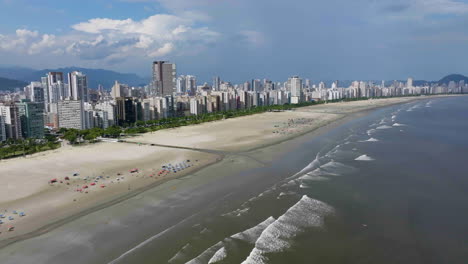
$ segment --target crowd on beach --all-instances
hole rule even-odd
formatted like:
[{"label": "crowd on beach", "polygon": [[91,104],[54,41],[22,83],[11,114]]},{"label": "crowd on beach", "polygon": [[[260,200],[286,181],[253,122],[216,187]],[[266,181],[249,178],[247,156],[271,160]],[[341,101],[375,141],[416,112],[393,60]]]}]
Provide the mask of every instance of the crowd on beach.
[{"label": "crowd on beach", "polygon": [[[155,180],[162,179],[174,175],[194,166],[198,161],[186,160],[172,164],[172,163],[165,164],[160,168],[154,168],[149,172],[145,173],[134,167],[127,172],[129,173],[119,172],[114,175],[106,175],[103,173],[99,176],[81,176],[79,172],[75,172],[68,176],[61,178],[53,178],[48,181],[49,186],[56,187],[66,186],[66,190],[69,191],[84,195],[92,192],[96,192],[102,189],[108,188],[124,182],[130,178],[154,179]],[[0,215],[0,236],[5,229],[1,228],[8,224],[5,231],[12,232],[15,230],[15,226],[11,225],[14,223],[16,217],[25,217],[26,213],[22,211],[12,210],[13,211],[4,210]],[[128,190],[132,190],[129,183]],[[77,202],[76,198],[72,201]]]},{"label": "crowd on beach", "polygon": [[275,125],[275,128],[277,128],[277,130],[273,131],[274,134],[285,135],[291,134],[303,131],[304,130],[309,126],[313,124],[314,120],[313,118],[296,118],[294,119],[290,119],[289,118],[287,122],[284,122],[280,125]]}]

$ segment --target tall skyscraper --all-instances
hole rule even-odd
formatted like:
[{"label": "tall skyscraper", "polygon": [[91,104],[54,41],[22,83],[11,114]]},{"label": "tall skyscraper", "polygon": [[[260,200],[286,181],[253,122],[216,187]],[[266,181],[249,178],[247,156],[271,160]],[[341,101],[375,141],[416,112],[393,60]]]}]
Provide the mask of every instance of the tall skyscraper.
[{"label": "tall skyscraper", "polygon": [[213,90],[218,91],[220,90],[221,80],[219,76],[215,76],[214,78],[213,76]]},{"label": "tall skyscraper", "polygon": [[69,83],[68,95],[71,100],[80,100],[84,102],[88,102],[89,100],[88,83],[87,76],[81,72],[77,71],[75,71],[68,74],[68,85]]},{"label": "tall skyscraper", "polygon": [[413,86],[413,78],[408,78],[407,83],[407,88],[412,88]]},{"label": "tall skyscraper", "polygon": [[188,75],[184,78],[186,78],[186,88],[190,93],[190,94],[194,95],[196,93],[197,87],[196,77],[191,75]]},{"label": "tall skyscraper", "polygon": [[31,82],[29,92],[30,92],[29,96],[33,102],[42,102],[42,104],[45,100],[45,95],[43,86],[41,82]]},{"label": "tall skyscraper", "polygon": [[62,72],[49,72],[47,75],[47,85],[48,93],[47,91],[49,101],[47,102],[51,103],[55,103],[67,97],[66,93],[65,92],[65,88],[63,74]]},{"label": "tall skyscraper", "polygon": [[4,117],[0,114],[0,142],[5,141],[6,141],[7,137],[6,139],[5,121]]},{"label": "tall skyscraper", "polygon": [[177,78],[177,85],[176,83],[177,88],[177,92],[178,94],[182,94],[186,92],[187,91],[186,84],[186,77],[182,75]]},{"label": "tall skyscraper", "polygon": [[21,123],[19,115],[18,106],[12,103],[7,103],[9,104],[0,105],[0,116],[2,116],[4,120],[5,126],[5,133],[7,138],[11,138],[15,140],[21,139],[22,137]]},{"label": "tall skyscraper", "polygon": [[302,102],[302,79],[297,76],[292,76],[288,81],[290,86],[291,96],[291,102],[292,104],[296,104]]},{"label": "tall skyscraper", "polygon": [[176,65],[165,61],[154,61],[153,64],[152,74],[153,78],[152,85],[152,95],[163,96],[171,95],[175,92],[176,86]]},{"label": "tall skyscraper", "polygon": [[44,138],[44,104],[40,102],[31,102],[28,100],[22,100],[22,102],[17,104],[19,112],[19,116],[21,121],[22,133],[23,138]]}]

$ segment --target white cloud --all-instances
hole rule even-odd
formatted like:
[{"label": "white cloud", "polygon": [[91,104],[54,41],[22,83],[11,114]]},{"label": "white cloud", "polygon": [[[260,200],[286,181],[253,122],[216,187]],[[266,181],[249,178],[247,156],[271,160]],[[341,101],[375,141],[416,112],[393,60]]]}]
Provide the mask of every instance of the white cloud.
[{"label": "white cloud", "polygon": [[42,35],[38,32],[19,28],[14,35],[0,35],[0,50],[12,51],[22,54],[35,54],[43,52],[49,52],[54,55],[63,53],[72,55],[84,60],[125,60],[125,57],[153,57],[173,55],[177,55],[190,46],[195,46],[199,49],[214,42],[219,38],[220,34],[205,27],[196,26],[198,19],[165,14],[158,14],[138,21],[130,19],[119,20],[106,18],[96,18],[73,25],[72,30],[59,36],[46,34]]},{"label": "white cloud", "polygon": [[172,52],[174,48],[173,44],[171,43],[167,43],[162,46],[162,47],[155,50],[149,53],[150,56],[155,57],[159,57],[164,56]]}]

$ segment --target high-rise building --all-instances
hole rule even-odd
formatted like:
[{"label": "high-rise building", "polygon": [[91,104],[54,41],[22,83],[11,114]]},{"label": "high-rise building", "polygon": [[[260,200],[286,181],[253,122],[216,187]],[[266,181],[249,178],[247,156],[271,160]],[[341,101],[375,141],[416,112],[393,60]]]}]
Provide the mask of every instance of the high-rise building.
[{"label": "high-rise building", "polygon": [[55,103],[67,97],[66,93],[65,92],[65,88],[63,74],[62,72],[49,72],[47,75],[47,85],[48,93],[47,91],[49,101],[47,102],[51,103]]},{"label": "high-rise building", "polygon": [[0,116],[4,117],[6,139],[10,138],[16,140],[21,139],[22,137],[21,123],[19,115],[18,106],[12,103],[1,105],[0,106]]},{"label": "high-rise building", "polygon": [[192,75],[188,75],[184,78],[186,78],[186,87],[187,91],[189,91],[191,95],[194,95],[196,93],[197,89],[197,84],[196,77]]},{"label": "high-rise building", "polygon": [[113,87],[112,86],[111,94],[112,98],[117,99],[115,98],[123,97],[127,97],[128,93],[129,93],[129,89],[127,85],[122,84],[117,81],[115,81],[115,83]]},{"label": "high-rise building", "polygon": [[120,97],[121,98],[116,98],[116,116],[117,124],[121,126],[125,125],[134,124],[137,120],[137,111],[134,102],[132,98],[128,98]]},{"label": "high-rise building", "polygon": [[63,128],[79,129],[80,130],[85,129],[84,109],[82,100],[62,100],[57,103],[58,117],[58,127]]},{"label": "high-rise building", "polygon": [[75,71],[68,74],[68,87],[69,85],[68,94],[70,99],[75,101],[80,100],[84,102],[88,102],[89,100],[88,83],[87,76],[81,72],[77,71]]},{"label": "high-rise building", "polygon": [[23,138],[44,138],[44,104],[40,102],[31,102],[28,100],[22,100],[22,102],[17,104],[19,111],[20,121],[21,119],[22,134]]},{"label": "high-rise building", "polygon": [[4,117],[1,114],[0,117],[0,142],[5,141],[6,141],[7,137],[6,139],[5,121]]},{"label": "high-rise building", "polygon": [[182,75],[177,78],[177,85],[176,83],[177,88],[177,92],[178,94],[182,94],[186,92],[187,90],[186,81],[186,77]]},{"label": "high-rise building", "polygon": [[408,78],[407,83],[407,88],[412,88],[413,86],[413,78]]},{"label": "high-rise building", "polygon": [[302,102],[302,96],[303,98],[302,91],[302,79],[298,76],[294,76],[290,78],[289,78],[288,82],[290,87],[291,97],[291,102],[292,104],[296,104]]},{"label": "high-rise building", "polygon": [[44,90],[43,86],[41,82],[31,82],[30,86],[29,87],[29,98],[34,102],[42,102],[42,104],[45,100],[45,97]]},{"label": "high-rise building", "polygon": [[171,95],[175,92],[176,86],[176,65],[165,61],[154,61],[153,64],[152,74],[153,78],[152,85],[152,95],[163,96]]},{"label": "high-rise building", "polygon": [[221,80],[219,76],[215,76],[214,78],[213,76],[213,90],[218,91],[220,90]]}]

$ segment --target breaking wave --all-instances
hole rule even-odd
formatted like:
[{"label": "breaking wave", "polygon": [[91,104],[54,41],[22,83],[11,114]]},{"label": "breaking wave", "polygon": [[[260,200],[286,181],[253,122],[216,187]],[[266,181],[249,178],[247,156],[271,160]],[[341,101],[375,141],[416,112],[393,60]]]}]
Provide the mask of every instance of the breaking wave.
[{"label": "breaking wave", "polygon": [[394,123],[393,126],[395,127],[399,127],[406,126],[406,125],[398,123]]},{"label": "breaking wave", "polygon": [[372,137],[366,140],[362,141],[359,142],[378,142],[379,140],[375,138]]},{"label": "breaking wave", "polygon": [[375,129],[377,129],[381,130],[385,129],[389,129],[393,127],[386,125],[382,125],[384,126],[380,126]]},{"label": "breaking wave", "polygon": [[300,201],[287,210],[288,211],[267,227],[261,234],[255,243],[255,247],[243,263],[244,264],[260,264],[268,262],[268,257],[264,255],[268,253],[278,252],[290,248],[291,244],[291,239],[303,232],[306,228],[313,227],[322,227],[324,223],[324,217],[334,211],[332,207],[320,201],[312,199],[305,195],[304,195]]},{"label": "breaking wave", "polygon": [[373,161],[374,159],[367,155],[362,155],[360,156],[354,160],[358,161]]},{"label": "breaking wave", "polygon": [[223,260],[227,255],[226,247],[235,239],[247,242],[253,244],[261,235],[264,230],[273,223],[275,222],[275,218],[270,217],[258,225],[244,231],[231,236],[219,242],[207,249],[195,258],[185,263],[189,264],[214,263]]}]

